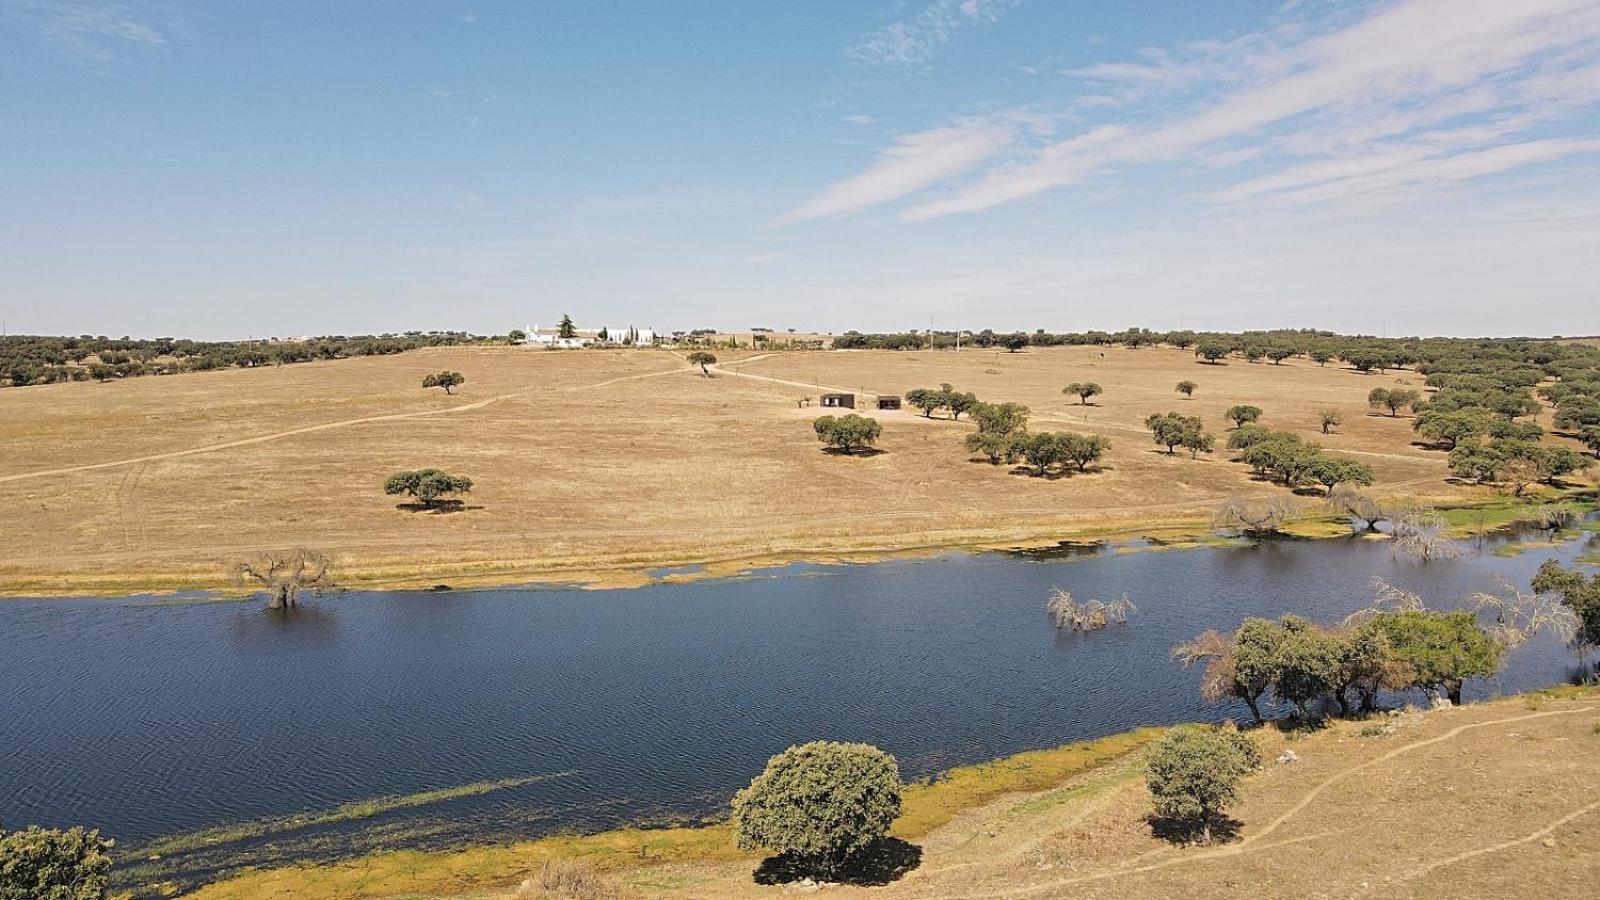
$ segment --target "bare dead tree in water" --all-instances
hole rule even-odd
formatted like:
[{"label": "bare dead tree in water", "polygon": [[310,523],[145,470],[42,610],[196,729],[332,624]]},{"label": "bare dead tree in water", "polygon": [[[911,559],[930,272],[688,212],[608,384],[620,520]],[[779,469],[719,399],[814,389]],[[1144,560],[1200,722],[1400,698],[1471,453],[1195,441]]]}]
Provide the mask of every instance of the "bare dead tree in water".
[{"label": "bare dead tree in water", "polygon": [[1566,643],[1571,643],[1577,634],[1578,620],[1573,610],[1556,597],[1540,594],[1524,592],[1504,578],[1496,578],[1505,595],[1482,592],[1474,593],[1470,600],[1473,610],[1481,614],[1494,613],[1496,623],[1487,629],[1490,635],[1509,649],[1514,649],[1538,634],[1548,632]]},{"label": "bare dead tree in water", "polygon": [[1070,592],[1062,589],[1055,589],[1047,602],[1046,609],[1057,629],[1067,628],[1074,631],[1089,631],[1103,628],[1110,624],[1126,624],[1128,614],[1136,611],[1136,607],[1127,594],[1108,602],[1091,599],[1081,603],[1075,600]]},{"label": "bare dead tree in water", "polygon": [[1419,594],[1400,589],[1381,578],[1373,578],[1374,598],[1373,603],[1350,614],[1340,622],[1341,627],[1349,627],[1358,625],[1382,613],[1413,611],[1426,611],[1427,608]]},{"label": "bare dead tree in water", "polygon": [[1411,507],[1396,512],[1392,517],[1393,523],[1392,533],[1396,550],[1418,558],[1425,562],[1435,559],[1454,559],[1462,554],[1461,547],[1446,536],[1446,524],[1437,512],[1428,507]]},{"label": "bare dead tree in water", "polygon": [[1300,511],[1299,505],[1288,499],[1275,497],[1261,500],[1253,499],[1235,498],[1225,501],[1213,514],[1213,527],[1222,531],[1237,531],[1250,536],[1262,536],[1276,533],[1297,517]]},{"label": "bare dead tree in water", "polygon": [[244,585],[259,584],[268,594],[270,610],[297,607],[299,594],[305,591],[319,592],[332,585],[328,574],[332,564],[327,556],[318,551],[302,547],[298,547],[287,551],[265,551],[235,565],[235,577]]},{"label": "bare dead tree in water", "polygon": [[1173,647],[1171,653],[1186,669],[1197,664],[1205,664],[1200,688],[1202,697],[1212,702],[1235,696],[1238,680],[1234,657],[1234,640],[1214,630],[1207,630],[1191,640]]},{"label": "bare dead tree in water", "polygon": [[1390,518],[1389,513],[1379,501],[1347,484],[1341,484],[1333,487],[1325,501],[1330,507],[1361,522],[1365,531],[1376,531],[1379,523]]}]

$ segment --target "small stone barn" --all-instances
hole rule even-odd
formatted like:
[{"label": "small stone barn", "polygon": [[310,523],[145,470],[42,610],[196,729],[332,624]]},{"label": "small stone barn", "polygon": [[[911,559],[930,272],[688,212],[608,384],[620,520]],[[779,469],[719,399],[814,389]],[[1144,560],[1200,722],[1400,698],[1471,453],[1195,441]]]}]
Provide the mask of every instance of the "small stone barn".
[{"label": "small stone barn", "polygon": [[898,395],[880,395],[877,399],[877,409],[882,410],[898,410],[902,408],[902,398]]},{"label": "small stone barn", "polygon": [[822,407],[855,409],[855,395],[851,393],[826,393],[821,395],[820,402]]}]

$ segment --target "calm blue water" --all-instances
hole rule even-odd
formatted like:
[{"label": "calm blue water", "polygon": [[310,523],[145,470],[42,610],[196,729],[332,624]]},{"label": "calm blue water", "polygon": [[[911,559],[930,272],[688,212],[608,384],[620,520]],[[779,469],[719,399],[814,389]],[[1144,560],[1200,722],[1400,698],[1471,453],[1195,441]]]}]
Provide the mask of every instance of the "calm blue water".
[{"label": "calm blue water", "polygon": [[[158,604],[143,600],[0,601],[0,824],[93,824],[128,847],[173,833],[492,779],[564,773],[536,784],[397,812],[353,825],[286,832],[248,844],[258,862],[320,857],[377,845],[430,844],[603,828],[630,821],[713,815],[776,751],[818,737],[871,742],[895,753],[907,776],[1150,724],[1245,715],[1244,709],[1206,705],[1197,694],[1198,675],[1171,662],[1168,648],[1206,628],[1232,630],[1245,616],[1294,612],[1331,622],[1370,602],[1375,575],[1422,594],[1432,606],[1450,607],[1500,574],[1524,585],[1542,559],[1576,557],[1584,541],[1504,559],[1483,553],[1441,564],[1396,560],[1382,541],[1276,541],[1246,548],[1043,556],[984,554],[844,567],[796,566],[750,578],[612,591],[542,590],[332,595],[286,616],[252,603]],[[1129,624],[1086,635],[1058,635],[1043,615],[1046,594],[1059,585],[1082,598],[1130,593],[1140,608]],[[1542,639],[1516,652],[1499,683],[1471,684],[1469,696],[1526,689],[1568,680],[1576,663],[1568,650]]]}]

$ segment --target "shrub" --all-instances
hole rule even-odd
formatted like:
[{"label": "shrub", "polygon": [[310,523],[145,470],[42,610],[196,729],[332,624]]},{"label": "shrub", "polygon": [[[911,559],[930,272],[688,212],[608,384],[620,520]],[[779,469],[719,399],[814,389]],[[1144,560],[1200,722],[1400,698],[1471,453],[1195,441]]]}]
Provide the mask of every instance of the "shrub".
[{"label": "shrub", "polygon": [[1189,726],[1172,730],[1152,745],[1147,760],[1147,784],[1153,799],[1157,816],[1168,820],[1189,834],[1199,833],[1203,842],[1210,843],[1213,828],[1227,807],[1237,802],[1239,779],[1261,765],[1259,751],[1251,739],[1235,730]]},{"label": "shrub", "polygon": [[111,863],[111,841],[102,839],[97,831],[76,827],[65,831],[30,827],[21,831],[0,833],[0,900],[98,900],[106,896],[107,878]]},{"label": "shrub", "polygon": [[616,888],[599,874],[587,863],[578,860],[556,859],[544,862],[537,875],[523,882],[515,896],[519,900],[537,898],[553,900],[609,900],[618,896]]},{"label": "shrub", "polygon": [[738,846],[747,850],[763,848],[793,857],[801,867],[823,876],[835,874],[843,864],[884,837],[901,809],[900,782],[896,758],[869,744],[818,741],[790,748],[770,759],[765,770],[733,798],[732,805]]}]

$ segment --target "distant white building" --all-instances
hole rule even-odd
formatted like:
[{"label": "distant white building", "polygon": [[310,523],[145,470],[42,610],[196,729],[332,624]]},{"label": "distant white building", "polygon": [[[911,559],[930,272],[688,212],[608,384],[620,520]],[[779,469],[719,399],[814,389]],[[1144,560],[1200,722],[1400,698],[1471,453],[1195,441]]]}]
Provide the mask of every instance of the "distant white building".
[{"label": "distant white building", "polygon": [[542,348],[573,349],[599,344],[614,345],[650,346],[658,339],[653,329],[630,326],[614,328],[608,327],[600,329],[573,329],[573,337],[561,337],[559,328],[546,328],[534,325],[527,329],[527,343],[531,346]]}]

